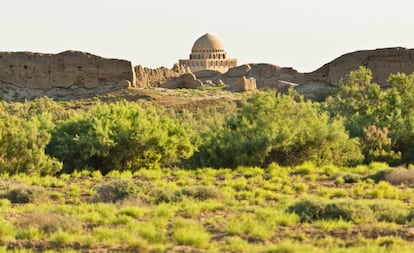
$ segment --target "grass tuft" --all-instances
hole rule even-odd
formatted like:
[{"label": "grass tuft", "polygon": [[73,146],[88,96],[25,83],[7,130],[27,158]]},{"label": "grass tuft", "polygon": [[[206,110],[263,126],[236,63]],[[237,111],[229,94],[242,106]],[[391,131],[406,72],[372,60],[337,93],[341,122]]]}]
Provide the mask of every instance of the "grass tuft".
[{"label": "grass tuft", "polygon": [[210,234],[205,230],[203,226],[195,222],[181,219],[177,219],[174,225],[173,232],[173,238],[177,243],[181,245],[192,246],[202,248],[207,248],[210,241]]}]

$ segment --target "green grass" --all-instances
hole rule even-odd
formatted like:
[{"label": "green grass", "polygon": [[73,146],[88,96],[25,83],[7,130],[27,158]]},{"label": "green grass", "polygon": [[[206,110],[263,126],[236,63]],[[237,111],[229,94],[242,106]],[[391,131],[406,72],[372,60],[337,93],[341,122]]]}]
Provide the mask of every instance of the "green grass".
[{"label": "green grass", "polygon": [[93,171],[77,171],[72,174],[63,174],[58,177],[29,176],[22,174],[11,177],[4,175],[0,182],[2,197],[0,201],[0,240],[6,247],[0,248],[0,252],[5,252],[7,246],[14,245],[6,252],[31,252],[22,247],[23,243],[43,243],[49,247],[49,252],[75,252],[74,245],[83,251],[93,250],[131,252],[174,252],[179,251],[200,252],[409,252],[414,245],[409,238],[414,216],[414,190],[403,184],[395,185],[382,181],[377,182],[370,177],[381,171],[385,164],[374,164],[352,168],[339,168],[332,166],[318,167],[308,163],[297,168],[285,168],[271,163],[267,168],[241,167],[232,170],[226,169],[184,170],[180,169],[140,170],[133,173],[113,171],[106,175]]},{"label": "green grass", "polygon": [[180,245],[193,246],[201,248],[206,248],[210,241],[210,234],[206,231],[202,225],[198,224],[193,221],[189,221],[181,219],[178,219],[174,225],[172,238]]}]

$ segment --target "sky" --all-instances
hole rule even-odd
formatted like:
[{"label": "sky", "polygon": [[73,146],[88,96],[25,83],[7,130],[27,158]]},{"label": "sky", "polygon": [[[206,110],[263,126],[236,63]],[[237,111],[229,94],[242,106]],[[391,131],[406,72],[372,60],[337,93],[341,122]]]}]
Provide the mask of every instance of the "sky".
[{"label": "sky", "polygon": [[285,0],[160,0],[1,0],[0,9],[0,51],[29,51],[47,53],[57,53],[67,50],[83,51],[109,58],[129,59],[133,64],[153,68],[163,66],[171,68],[179,59],[187,59],[196,39],[206,33],[214,34],[221,40],[229,58],[238,58],[239,64],[252,63],[269,63],[284,67],[292,67],[302,72],[309,72],[342,55],[351,51],[389,47],[414,47],[414,1],[410,0]]}]

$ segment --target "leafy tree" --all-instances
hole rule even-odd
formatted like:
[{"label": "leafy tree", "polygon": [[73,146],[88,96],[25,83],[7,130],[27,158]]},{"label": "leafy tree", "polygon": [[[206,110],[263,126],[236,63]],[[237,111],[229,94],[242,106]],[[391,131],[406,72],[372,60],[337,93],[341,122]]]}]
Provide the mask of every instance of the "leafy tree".
[{"label": "leafy tree", "polygon": [[243,165],[260,166],[275,162],[285,165],[297,165],[309,160],[319,164],[333,163],[338,164],[347,164],[361,159],[358,141],[354,139],[349,139],[341,120],[330,120],[328,114],[319,112],[318,104],[306,102],[296,94],[284,95],[271,91],[269,92],[258,92],[252,97],[243,101],[240,109],[235,115],[229,116],[222,127],[214,129],[204,135],[204,142],[199,148],[193,159],[198,166],[235,167]]},{"label": "leafy tree", "polygon": [[375,83],[372,83],[372,72],[368,69],[364,67],[360,67],[358,70],[350,72],[348,76],[339,82],[339,88],[337,94],[333,97],[329,97],[326,102],[326,109],[334,116],[341,116],[346,119],[344,123],[351,136],[356,137],[362,137],[364,133],[363,129],[373,124],[374,124],[380,127],[386,127],[384,124],[386,117],[386,113],[388,109],[386,105],[387,102],[384,93],[379,85]]},{"label": "leafy tree", "polygon": [[386,128],[382,129],[375,126],[376,125],[372,125],[364,129],[363,147],[365,159],[366,163],[370,163],[373,161],[385,161],[391,163],[397,163],[401,158],[401,152],[395,152],[392,148],[392,142],[388,135],[389,135],[389,130]]},{"label": "leafy tree", "polygon": [[402,153],[402,158],[401,162],[406,163],[414,163],[414,73],[410,75],[400,73],[389,76],[388,83],[392,86],[387,92],[389,107],[389,112],[387,116],[391,137],[394,141],[393,149]]},{"label": "leafy tree", "polygon": [[370,70],[364,67],[360,67],[359,69],[350,73],[344,80],[340,82],[338,91],[336,95],[327,99],[324,108],[334,117],[339,115],[343,117],[346,128],[350,132],[351,136],[360,138],[363,143],[363,151],[367,163],[373,160],[381,160],[393,164],[408,162],[414,162],[414,83],[414,74],[409,75],[398,73],[390,76],[388,80],[391,88],[383,89],[377,84],[372,82],[372,74]]},{"label": "leafy tree", "polygon": [[121,170],[129,169],[134,170],[141,168],[158,168],[162,166],[170,166],[176,164],[180,159],[189,157],[192,153],[194,148],[190,140],[192,129],[187,129],[170,115],[152,106],[144,107],[136,103],[119,102],[110,104],[98,104],[92,107],[88,112],[58,124],[52,134],[52,138],[47,148],[47,153],[63,161],[65,172],[70,172],[76,169],[92,168],[101,170],[104,174],[114,169]]},{"label": "leafy tree", "polygon": [[39,174],[41,175],[54,174],[59,171],[62,167],[61,163],[45,154],[45,148],[50,139],[50,129],[52,128],[51,115],[46,113],[41,114],[27,119],[23,119],[14,115],[9,114],[2,109],[0,112],[0,172],[12,174],[18,173]]}]

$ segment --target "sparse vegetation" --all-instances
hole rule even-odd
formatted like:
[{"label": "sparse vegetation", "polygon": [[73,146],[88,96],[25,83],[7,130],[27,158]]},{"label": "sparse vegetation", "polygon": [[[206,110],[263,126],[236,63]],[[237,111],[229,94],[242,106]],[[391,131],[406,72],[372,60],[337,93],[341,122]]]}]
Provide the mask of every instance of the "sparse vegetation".
[{"label": "sparse vegetation", "polygon": [[18,185],[15,185],[11,188],[4,191],[0,195],[0,197],[8,199],[11,203],[32,203],[36,201],[40,202],[41,201],[43,197],[45,197],[46,193],[43,188],[36,186],[29,186],[22,184]]},{"label": "sparse vegetation", "polygon": [[[296,93],[282,94],[272,91],[239,94],[231,100],[218,101],[233,95],[216,88],[188,91],[163,92],[162,101],[119,101],[113,96],[100,97],[107,102],[93,100],[58,102],[45,98],[23,103],[0,103],[0,252],[67,252],[109,251],[122,252],[410,252],[413,247],[414,193],[413,153],[414,139],[412,132],[414,75],[397,74],[389,77],[390,89],[382,90],[372,81],[369,70],[362,68],[353,72],[339,84],[338,89],[325,102],[306,101]],[[163,106],[175,99],[181,100],[170,109]],[[208,99],[216,99],[215,103],[207,103]]]},{"label": "sparse vegetation", "polygon": [[[318,252],[364,252],[371,248],[385,252],[392,244],[392,249],[404,252],[412,246],[410,228],[413,218],[413,191],[406,185],[394,185],[381,181],[377,183],[369,177],[370,168],[379,168],[384,166],[375,165],[356,168],[340,167],[321,168],[316,167],[303,173],[304,167],[283,167],[272,164],[263,169],[245,167],[235,170],[224,169],[204,170],[163,169],[161,173],[134,173],[132,177],[119,172],[112,172],[97,178],[96,173],[81,173],[65,176],[65,184],[57,188],[40,180],[41,176],[32,176],[32,187],[45,192],[54,192],[59,198],[54,197],[50,194],[42,195],[41,201],[23,201],[13,204],[4,196],[0,203],[0,238],[9,250],[24,250],[23,242],[41,242],[37,247],[53,252],[66,248],[75,252],[94,249],[111,250],[115,249],[125,252],[153,252],[178,251],[182,249],[227,252],[269,252],[307,250]],[[338,182],[334,176],[327,180],[324,174],[336,172],[353,173],[360,178],[354,182]],[[12,189],[18,189],[27,179],[22,175],[13,177],[13,181],[7,181],[5,193]],[[215,182],[208,186],[202,184],[212,176]],[[320,194],[320,192],[336,192],[340,190],[348,193],[344,195],[330,193]],[[97,189],[91,194],[86,194],[86,188]],[[377,174],[379,169],[371,170],[372,175]],[[79,189],[79,194],[73,194],[73,189]],[[50,181],[58,180],[51,176]],[[291,190],[286,190],[286,186],[290,186]],[[384,171],[390,171],[387,166]]]}]

